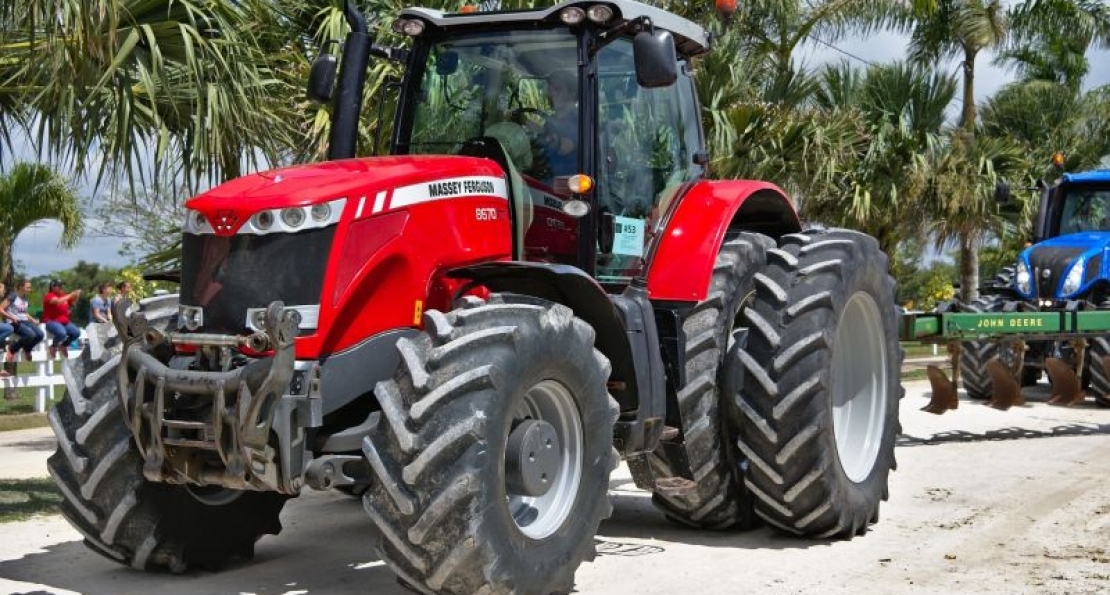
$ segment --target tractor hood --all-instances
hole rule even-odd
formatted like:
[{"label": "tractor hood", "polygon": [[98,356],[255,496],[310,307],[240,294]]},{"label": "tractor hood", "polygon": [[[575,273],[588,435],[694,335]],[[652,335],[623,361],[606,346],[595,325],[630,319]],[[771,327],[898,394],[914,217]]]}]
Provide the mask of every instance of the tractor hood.
[{"label": "tractor hood", "polygon": [[1032,285],[1023,287],[1019,284],[1018,290],[1028,298],[1036,297],[1050,299],[1079,299],[1092,288],[1095,283],[1108,278],[1104,269],[1105,254],[1110,245],[1110,232],[1082,232],[1051,238],[1024,250],[1019,257],[1019,272],[1023,265],[1030,274]]},{"label": "tractor hood", "polygon": [[471,157],[422,155],[361,158],[292,166],[249,175],[225,183],[187,201],[185,207],[207,213],[234,211],[237,221],[242,222],[259,210],[311,205],[347,197],[350,208],[356,208],[360,199],[400,187],[459,176],[486,176],[503,177],[503,171],[491,160]]}]

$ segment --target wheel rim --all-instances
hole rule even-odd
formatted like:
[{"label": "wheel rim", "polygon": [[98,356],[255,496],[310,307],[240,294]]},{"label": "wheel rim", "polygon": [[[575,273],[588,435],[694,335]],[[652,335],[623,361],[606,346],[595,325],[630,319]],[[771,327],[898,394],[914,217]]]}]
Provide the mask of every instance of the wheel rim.
[{"label": "wheel rim", "polygon": [[833,384],[833,424],[838,456],[843,469],[850,480],[857,483],[866,479],[873,469],[883,438],[886,414],[887,366],[887,355],[884,348],[884,332],[879,308],[870,295],[860,292],[850,298],[843,311],[837,326],[831,373]]},{"label": "wheel rim", "polygon": [[522,428],[525,422],[541,422],[545,431],[537,433],[543,438],[540,444],[545,445],[552,429],[555,437],[551,446],[558,451],[549,472],[550,482],[543,494],[531,495],[519,487],[520,481],[513,481],[512,475],[520,472],[512,469],[516,463],[508,459],[513,455],[507,449],[505,465],[506,481],[505,489],[509,511],[518,529],[525,535],[534,539],[541,539],[555,532],[566,521],[573,509],[582,475],[583,427],[577,406],[569,390],[562,384],[553,380],[544,380],[532,387],[526,394],[513,416],[514,428]]}]

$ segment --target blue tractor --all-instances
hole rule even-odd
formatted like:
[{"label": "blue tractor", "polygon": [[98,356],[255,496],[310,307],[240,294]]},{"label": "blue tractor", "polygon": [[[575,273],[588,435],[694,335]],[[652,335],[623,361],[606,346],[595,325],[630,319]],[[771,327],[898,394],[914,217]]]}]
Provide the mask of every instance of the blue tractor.
[{"label": "blue tractor", "polygon": [[[1046,371],[1053,386],[1053,403],[1074,405],[1085,398],[1084,388],[1101,406],[1110,406],[1110,335],[1098,325],[1089,328],[1067,323],[1085,312],[1110,311],[1110,177],[1110,170],[1063,174],[1056,185],[1037,184],[1041,194],[1032,244],[1021,252],[1014,267],[1007,267],[981,289],[981,298],[960,307],[962,312],[1038,313],[1030,316],[1012,316],[1001,318],[1007,326],[1027,326],[1026,333],[1003,334],[984,340],[965,342],[960,347],[959,366],[967,396],[974,399],[990,399],[992,405],[1004,408],[1020,400],[1020,386],[1033,385]],[[1009,199],[1009,187],[1000,184],[995,197],[1005,204]],[[1059,312],[1060,326],[1041,314]],[[1067,332],[1045,332],[1049,328],[1069,328]],[[1052,162],[1059,167],[1063,159],[1057,155]]]}]

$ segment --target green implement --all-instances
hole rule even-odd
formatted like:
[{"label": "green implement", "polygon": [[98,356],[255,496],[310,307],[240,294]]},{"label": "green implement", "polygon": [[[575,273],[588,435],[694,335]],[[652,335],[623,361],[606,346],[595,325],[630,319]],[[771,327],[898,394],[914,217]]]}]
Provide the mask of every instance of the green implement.
[{"label": "green implement", "polygon": [[[962,350],[988,344],[992,346],[994,355],[986,362],[983,370],[965,370],[990,379],[990,392],[987,404],[1001,410],[1025,403],[1020,390],[1029,342],[1055,341],[1066,347],[1066,356],[1045,357],[1043,366],[1052,384],[1053,393],[1048,402],[1055,405],[1073,405],[1083,401],[1088,348],[1095,339],[1110,334],[1110,311],[1063,310],[1046,312],[1014,312],[908,313],[903,316],[900,332],[900,340],[947,345],[953,374],[951,379],[937,366],[929,365],[927,372],[932,388],[931,401],[921,409],[938,415],[956,407]],[[1089,365],[1105,367],[1108,358],[1095,357]],[[1034,380],[1039,371],[1033,368]]]}]

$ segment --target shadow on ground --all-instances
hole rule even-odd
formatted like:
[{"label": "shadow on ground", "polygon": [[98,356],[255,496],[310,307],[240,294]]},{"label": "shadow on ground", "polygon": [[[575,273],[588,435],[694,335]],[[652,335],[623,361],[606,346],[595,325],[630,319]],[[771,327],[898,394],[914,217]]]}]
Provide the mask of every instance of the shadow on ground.
[{"label": "shadow on ground", "polygon": [[[0,562],[0,578],[73,591],[88,595],[191,595],[250,594],[254,595],[353,594],[396,595],[412,593],[398,586],[393,574],[374,553],[376,535],[357,500],[331,493],[310,494],[288,505],[282,517],[285,528],[280,536],[266,536],[257,544],[254,561],[232,565],[219,572],[192,571],[179,576],[134,571],[99,556],[77,541],[62,543],[19,559]],[[595,540],[600,560],[650,556],[660,556],[673,547],[690,546],[735,548],[738,561],[746,549],[801,549],[826,545],[832,542],[793,538],[762,528],[746,532],[697,530],[673,524],[655,509],[646,493],[634,489],[630,480],[615,479],[611,484],[614,515],[602,524]]]}]

